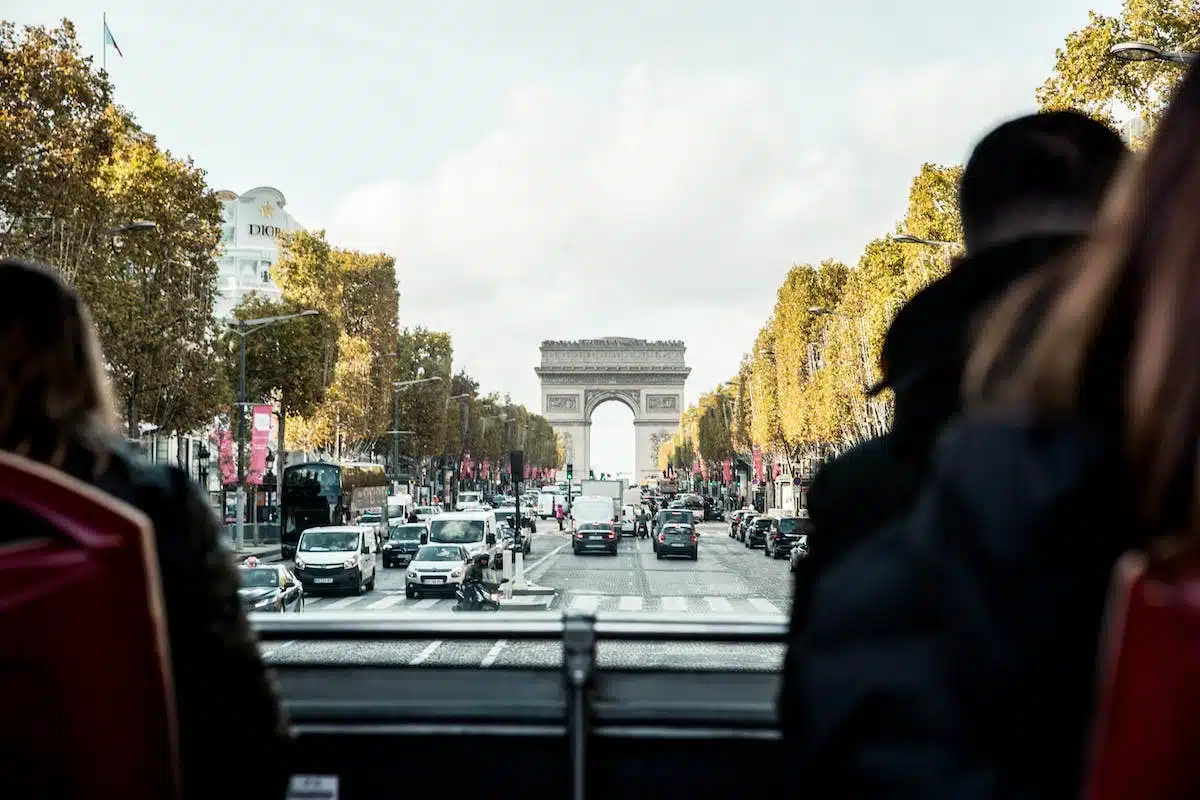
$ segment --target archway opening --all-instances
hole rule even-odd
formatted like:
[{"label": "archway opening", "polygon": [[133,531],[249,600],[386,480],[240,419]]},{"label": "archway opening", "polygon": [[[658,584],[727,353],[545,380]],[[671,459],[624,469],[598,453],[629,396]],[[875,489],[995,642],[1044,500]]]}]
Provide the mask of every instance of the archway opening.
[{"label": "archway opening", "polygon": [[596,407],[591,416],[589,465],[597,480],[603,474],[612,479],[626,478],[635,483],[635,452],[634,413],[624,402],[609,399]]}]

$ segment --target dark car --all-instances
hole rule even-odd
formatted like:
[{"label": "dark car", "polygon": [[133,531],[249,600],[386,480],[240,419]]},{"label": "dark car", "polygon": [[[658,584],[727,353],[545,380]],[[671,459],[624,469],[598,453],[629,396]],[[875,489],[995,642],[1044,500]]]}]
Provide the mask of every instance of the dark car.
[{"label": "dark car", "polygon": [[739,522],[736,537],[739,541],[746,542],[748,531],[753,527],[754,521],[761,516],[757,511],[749,511],[742,516]]},{"label": "dark car", "polygon": [[[497,523],[507,524],[509,528],[515,528],[516,508],[501,508],[493,511]],[[534,517],[528,514],[522,513],[521,518],[521,527],[532,533],[536,533],[536,525]],[[522,535],[521,537],[522,550],[525,555],[529,555],[531,551],[531,537]]]},{"label": "dark car", "polygon": [[744,541],[746,548],[753,548],[760,545],[765,547],[768,533],[772,530],[773,526],[777,523],[777,519],[766,515],[756,517],[745,529]]},{"label": "dark car", "polygon": [[578,526],[574,535],[572,545],[574,554],[577,555],[583,552],[607,552],[615,556],[618,552],[618,537],[616,529],[612,522],[584,522]]},{"label": "dark car", "polygon": [[808,535],[811,527],[811,521],[806,517],[788,517],[772,519],[773,524],[766,537],[764,552],[767,557],[776,558],[788,557],[793,549]]},{"label": "dark car", "polygon": [[688,557],[694,560],[698,560],[698,534],[692,525],[669,523],[663,525],[658,533],[656,555],[659,560],[669,556],[681,556]]},{"label": "dark car", "polygon": [[654,551],[657,552],[659,543],[658,535],[665,524],[681,524],[694,527],[695,518],[691,511],[681,507],[679,508],[670,508],[659,511],[652,520],[651,536]]},{"label": "dark car", "polygon": [[421,544],[421,536],[427,532],[427,527],[425,523],[397,523],[389,526],[388,539],[383,543],[382,554],[383,565],[385,569],[409,564]]},{"label": "dark car", "polygon": [[243,564],[238,569],[240,581],[238,593],[247,613],[281,613],[289,611],[298,612],[302,610],[304,605],[303,587],[287,567],[280,564]]},{"label": "dark car", "polygon": [[737,538],[740,524],[744,516],[749,512],[745,509],[739,509],[732,512],[730,516],[730,526],[728,534],[730,538]]}]

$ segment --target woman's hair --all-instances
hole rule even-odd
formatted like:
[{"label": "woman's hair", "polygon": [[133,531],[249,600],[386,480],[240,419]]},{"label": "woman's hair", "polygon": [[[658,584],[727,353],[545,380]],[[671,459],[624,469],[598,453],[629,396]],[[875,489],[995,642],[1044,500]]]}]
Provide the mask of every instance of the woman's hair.
[{"label": "woman's hair", "polygon": [[0,448],[60,468],[72,443],[85,446],[102,462],[110,450],[109,438],[115,434],[116,414],[91,316],[79,295],[51,270],[23,261],[0,259],[0,297],[8,297],[8,305],[0,316]]},{"label": "woman's hair", "polygon": [[[1093,232],[1057,269],[1048,270],[1015,287],[985,323],[967,371],[965,390],[970,404],[1020,404],[1043,416],[1111,406],[1132,475],[1138,476],[1141,511],[1149,523],[1164,523],[1163,512],[1174,517],[1181,487],[1194,505],[1200,497],[1200,486],[1195,486],[1200,440],[1200,152],[1200,67],[1192,67],[1161,121],[1148,154],[1126,164],[1097,219]],[[1031,315],[1038,319],[1030,333]]]}]

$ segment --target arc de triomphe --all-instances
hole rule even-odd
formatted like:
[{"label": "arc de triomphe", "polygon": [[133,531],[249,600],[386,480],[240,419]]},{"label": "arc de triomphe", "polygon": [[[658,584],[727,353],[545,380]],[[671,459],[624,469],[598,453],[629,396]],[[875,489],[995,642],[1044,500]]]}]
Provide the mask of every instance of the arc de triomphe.
[{"label": "arc de triomphe", "polygon": [[685,363],[686,346],[680,341],[651,341],[629,338],[612,337],[600,339],[565,341],[544,341],[541,345],[541,365],[534,369],[541,382],[542,412],[556,432],[563,435],[567,461],[573,463],[576,476],[587,477],[590,468],[591,418],[596,408],[604,402],[615,400],[623,403],[633,411],[635,434],[634,481],[658,476],[657,457],[659,444],[677,431],[684,404],[684,387],[691,370]]}]

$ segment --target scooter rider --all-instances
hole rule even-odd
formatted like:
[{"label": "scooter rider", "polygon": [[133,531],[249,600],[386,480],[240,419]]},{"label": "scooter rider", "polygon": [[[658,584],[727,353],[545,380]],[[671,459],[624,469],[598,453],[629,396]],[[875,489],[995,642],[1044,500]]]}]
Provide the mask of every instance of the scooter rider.
[{"label": "scooter rider", "polygon": [[464,576],[464,593],[471,592],[468,598],[471,602],[477,602],[490,558],[487,553],[482,553],[473,557]]}]

